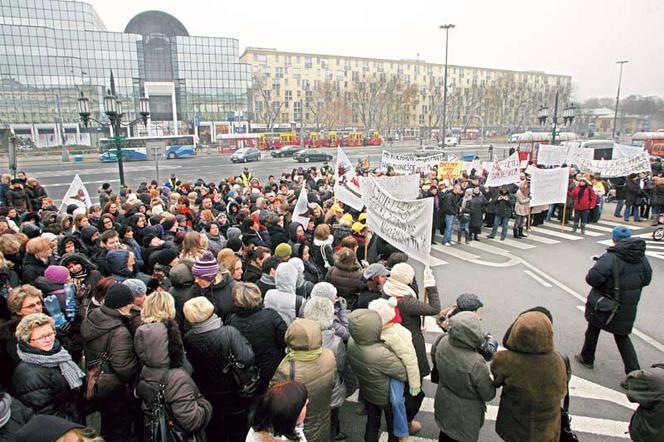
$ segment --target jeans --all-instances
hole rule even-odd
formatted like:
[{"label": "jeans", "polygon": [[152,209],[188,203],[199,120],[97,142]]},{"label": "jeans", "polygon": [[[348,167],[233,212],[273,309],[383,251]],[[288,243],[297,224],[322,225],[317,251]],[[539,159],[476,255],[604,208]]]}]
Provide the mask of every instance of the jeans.
[{"label": "jeans", "polygon": [[579,223],[579,219],[581,221],[581,225],[582,229],[584,228],[588,221],[588,217],[590,210],[575,210],[574,213],[574,228],[578,227]]},{"label": "jeans", "polygon": [[451,242],[454,223],[455,217],[456,219],[455,215],[446,215],[448,214],[444,215],[445,225],[444,241],[442,242],[446,243]]},{"label": "jeans", "polygon": [[[628,374],[633,371],[640,369],[640,367],[634,347],[630,339],[629,335],[618,335],[614,334],[614,338],[622,359],[625,373]],[[588,322],[588,327],[585,334],[585,338],[581,354],[585,362],[594,363],[596,347],[601,329],[596,327]]]},{"label": "jeans", "polygon": [[546,221],[550,221],[553,216],[555,212],[556,206],[556,204],[550,204],[548,210],[546,217]]},{"label": "jeans", "polygon": [[393,420],[393,434],[397,437],[407,437],[409,433],[408,430],[408,423],[406,413],[404,390],[404,382],[390,377],[389,387],[390,389],[390,402],[392,410]]},{"label": "jeans", "polygon": [[629,220],[630,215],[633,215],[635,223],[636,221],[637,223],[640,219],[639,207],[638,206],[626,204],[625,207],[624,217],[624,221],[628,222]]},{"label": "jeans", "polygon": [[501,236],[502,240],[506,238],[507,234],[508,223],[510,218],[509,216],[502,216],[496,215],[495,218],[490,236],[491,237],[495,237],[497,232],[498,226],[501,225],[502,227]]},{"label": "jeans", "polygon": [[469,222],[465,222],[467,223],[460,223],[459,229],[463,232],[469,233]]},{"label": "jeans", "polygon": [[393,434],[392,411],[389,406],[384,408],[366,401],[365,402],[365,406],[367,413],[367,419],[365,427],[364,442],[378,442],[380,433],[381,421],[381,414],[385,414],[386,423],[388,435],[388,442],[395,442],[398,440]]},{"label": "jeans", "polygon": [[625,200],[623,199],[618,199],[617,202],[616,207],[614,211],[614,216],[618,217],[621,216]]}]

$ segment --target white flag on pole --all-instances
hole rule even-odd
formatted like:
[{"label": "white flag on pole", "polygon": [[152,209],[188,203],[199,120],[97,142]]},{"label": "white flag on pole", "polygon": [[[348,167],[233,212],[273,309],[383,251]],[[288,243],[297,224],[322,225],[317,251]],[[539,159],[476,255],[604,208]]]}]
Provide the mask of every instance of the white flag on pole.
[{"label": "white flag on pole", "polygon": [[334,194],[337,199],[359,211],[363,209],[364,205],[358,179],[353,166],[346,154],[340,147],[338,147],[335,174],[335,179]]},{"label": "white flag on pole", "polygon": [[92,202],[88,192],[84,184],[77,173],[71,184],[62,201],[61,208],[73,204],[77,205],[80,208],[87,210],[92,204]]},{"label": "white flag on pole", "polygon": [[309,221],[308,212],[308,194],[306,189],[307,188],[303,186],[301,190],[293,212],[292,221],[300,223],[306,231]]}]

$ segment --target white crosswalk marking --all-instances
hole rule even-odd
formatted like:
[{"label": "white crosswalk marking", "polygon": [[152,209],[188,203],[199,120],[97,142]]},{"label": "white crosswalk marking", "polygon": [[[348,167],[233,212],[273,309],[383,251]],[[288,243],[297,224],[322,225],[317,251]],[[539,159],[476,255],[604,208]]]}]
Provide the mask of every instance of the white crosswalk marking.
[{"label": "white crosswalk marking", "polygon": [[[590,231],[586,229],[585,234],[585,235],[594,237],[603,236],[603,234],[601,233]],[[547,221],[545,221],[545,225],[546,225],[557,228],[559,231],[561,227],[560,224]],[[566,232],[572,232],[572,227],[567,226],[563,226],[562,230]],[[580,230],[577,230],[577,233],[580,234]]]},{"label": "white crosswalk marking", "polygon": [[629,223],[621,223],[604,220],[599,220],[597,224],[601,224],[614,227],[622,226],[627,227],[634,230],[639,230],[643,228],[645,228],[641,226],[628,224]]},{"label": "white crosswalk marking", "polygon": [[[646,250],[645,254],[650,257],[659,259],[664,260],[664,242],[659,242],[652,240],[652,236],[651,232],[646,234],[635,235],[633,236],[644,238],[646,239]],[[614,245],[612,239],[597,241],[597,243],[604,245],[610,246]]]},{"label": "white crosswalk marking", "polygon": [[480,258],[479,256],[466,252],[460,249],[455,246],[451,247],[447,246],[442,246],[438,244],[435,244],[430,247],[435,250],[454,257],[467,261],[472,261]]},{"label": "white crosswalk marking", "polygon": [[534,248],[535,246],[522,242],[521,243],[522,240],[517,241],[509,238],[504,239],[506,240],[501,241],[497,238],[492,241],[495,241],[501,242],[504,244],[518,249],[525,250]]},{"label": "white crosswalk marking", "polygon": [[560,228],[558,226],[557,230],[553,230],[537,226],[539,227],[532,227],[532,230],[537,233],[548,235],[568,240],[580,240],[584,238],[568,234],[560,232]]},{"label": "white crosswalk marking", "polygon": [[528,233],[528,235],[526,239],[545,244],[549,245],[556,244],[560,243],[560,241],[548,238],[547,238],[543,236],[536,235],[531,232],[532,233]]},{"label": "white crosswalk marking", "polygon": [[610,233],[613,231],[613,228],[606,227],[591,223],[586,225],[586,229],[596,230],[598,231]]}]

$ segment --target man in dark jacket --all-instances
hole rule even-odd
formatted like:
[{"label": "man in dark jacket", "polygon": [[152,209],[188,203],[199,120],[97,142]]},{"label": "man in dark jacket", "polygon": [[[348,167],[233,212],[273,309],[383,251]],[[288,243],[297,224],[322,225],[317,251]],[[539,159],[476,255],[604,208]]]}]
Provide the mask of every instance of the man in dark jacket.
[{"label": "man in dark jacket", "polygon": [[514,195],[510,194],[507,186],[501,186],[499,192],[493,199],[495,215],[491,233],[487,238],[495,238],[497,232],[498,226],[501,226],[501,240],[505,240],[507,235],[507,226],[513,210],[515,199]]},{"label": "man in dark jacket", "polygon": [[442,199],[442,206],[441,210],[445,224],[444,245],[449,246],[452,244],[452,232],[455,218],[459,215],[462,197],[463,192],[460,185],[456,184],[453,189],[446,192]]},{"label": "man in dark jacket", "polygon": [[[640,368],[636,353],[629,336],[636,317],[637,309],[643,287],[650,284],[652,277],[652,270],[648,260],[645,256],[646,245],[644,239],[636,237],[631,238],[631,232],[628,228],[621,226],[615,228],[613,232],[614,246],[608,248],[606,253],[599,258],[586,276],[586,281],[592,288],[586,304],[585,317],[588,322],[583,349],[575,358],[579,363],[590,369],[594,368],[595,352],[600,331],[604,330],[613,334],[624,364],[626,375]],[[609,312],[598,312],[596,308],[600,297],[608,297],[617,301],[619,306],[612,319],[606,324]],[[619,290],[617,295],[614,290],[614,268],[618,273]],[[620,383],[626,389],[626,379]]]},{"label": "man in dark jacket", "polygon": [[618,177],[610,180],[615,190],[616,207],[614,211],[614,217],[622,217],[622,210],[624,205],[625,199],[625,189],[626,181],[625,177]]},{"label": "man in dark jacket", "polygon": [[645,195],[644,190],[640,187],[638,174],[633,173],[628,176],[625,187],[625,204],[624,221],[628,222],[633,211],[634,221],[637,222],[640,220],[639,206],[641,205]]},{"label": "man in dark jacket", "polygon": [[134,299],[130,288],[123,284],[114,284],[108,290],[104,299],[104,306],[91,310],[81,326],[81,334],[85,342],[85,355],[89,369],[91,363],[99,360],[105,351],[109,356],[108,362],[114,379],[105,379],[106,385],[98,385],[100,391],[108,389],[111,385],[115,387],[95,401],[101,413],[101,431],[106,441],[124,441],[130,439],[132,416],[132,408],[128,406],[130,395],[130,389],[139,370],[139,363],[134,348],[134,341],[129,329],[130,311],[133,305]]}]

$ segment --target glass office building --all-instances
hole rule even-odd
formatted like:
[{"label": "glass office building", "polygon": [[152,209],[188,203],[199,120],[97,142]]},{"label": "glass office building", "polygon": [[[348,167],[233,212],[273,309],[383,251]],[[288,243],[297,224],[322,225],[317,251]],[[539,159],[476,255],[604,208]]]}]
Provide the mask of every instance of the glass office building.
[{"label": "glass office building", "polygon": [[236,39],[191,36],[181,22],[171,15],[158,11],[142,12],[130,20],[123,32],[109,32],[91,5],[82,2],[63,0],[3,0],[0,5],[0,130],[8,130],[21,137],[29,138],[38,146],[69,144],[91,144],[90,131],[82,130],[78,123],[77,97],[82,93],[90,99],[93,117],[103,121],[103,97],[110,86],[110,77],[112,72],[116,94],[122,100],[125,122],[137,118],[138,98],[145,95],[150,99],[151,117],[147,128],[141,125],[134,128],[132,134],[162,135],[192,133],[197,131],[196,123],[205,128],[208,136],[218,128],[227,128],[234,115],[245,112],[247,107],[247,91],[250,85],[250,67],[239,62],[239,44]]}]

